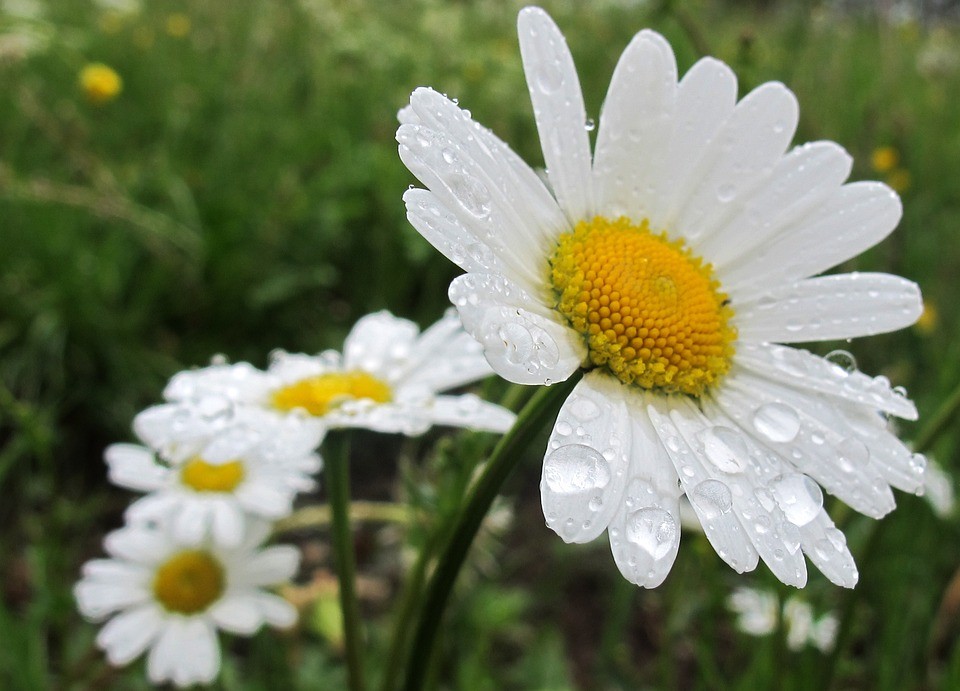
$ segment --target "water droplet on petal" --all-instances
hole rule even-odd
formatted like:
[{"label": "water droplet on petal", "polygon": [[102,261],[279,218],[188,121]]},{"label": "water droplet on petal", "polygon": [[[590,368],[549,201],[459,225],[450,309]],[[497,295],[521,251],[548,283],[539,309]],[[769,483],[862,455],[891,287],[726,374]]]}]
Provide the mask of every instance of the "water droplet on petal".
[{"label": "water droplet on petal", "polygon": [[678,527],[675,519],[668,511],[653,507],[648,507],[635,512],[627,518],[625,530],[627,540],[641,548],[656,560],[661,559],[669,553],[676,539]]},{"label": "water droplet on petal", "polygon": [[609,465],[597,450],[584,445],[576,444],[560,447],[549,454],[544,461],[543,478],[550,490],[559,494],[573,494],[605,487],[611,479]]},{"label": "water droplet on petal", "polygon": [[508,322],[500,326],[498,334],[504,345],[506,358],[511,364],[521,364],[530,359],[535,347],[534,338],[528,329],[522,325],[514,322]]},{"label": "water droplet on petal", "polygon": [[771,441],[783,443],[793,441],[796,437],[800,428],[800,421],[797,413],[793,408],[781,403],[770,403],[760,406],[755,412],[753,418],[753,426],[762,436]]},{"label": "water droplet on petal", "polygon": [[545,62],[539,65],[535,80],[537,85],[542,92],[546,94],[550,94],[558,90],[563,84],[564,78],[564,74],[558,62],[553,61],[551,62]]},{"label": "water droplet on petal", "polygon": [[850,437],[845,439],[837,445],[837,450],[839,454],[838,463],[845,472],[853,472],[867,464],[869,460],[870,454],[869,450],[865,443],[858,439]]},{"label": "water droplet on petal", "polygon": [[736,188],[733,184],[727,183],[723,183],[717,189],[717,199],[722,203],[730,202],[736,194]]},{"label": "water droplet on petal", "polygon": [[823,507],[823,494],[818,484],[806,475],[797,473],[790,473],[779,476],[770,483],[770,488],[780,508],[791,523],[801,527],[807,524],[817,516]]},{"label": "water droplet on petal", "polygon": [[594,130],[596,127],[596,121],[592,118],[587,118],[584,125],[585,130],[589,132]]},{"label": "water droplet on petal", "polygon": [[699,509],[702,516],[707,520],[711,520],[729,512],[732,508],[732,497],[729,487],[721,481],[713,479],[708,479],[697,484],[690,497],[691,502]]},{"label": "water droplet on petal", "polygon": [[857,367],[857,363],[855,357],[847,351],[843,350],[834,350],[824,356],[827,361],[843,370],[844,372],[849,373],[856,371]]},{"label": "water droplet on petal", "polygon": [[585,422],[597,418],[600,414],[600,407],[593,401],[583,396],[576,396],[570,403],[569,408],[569,412],[580,420]]}]

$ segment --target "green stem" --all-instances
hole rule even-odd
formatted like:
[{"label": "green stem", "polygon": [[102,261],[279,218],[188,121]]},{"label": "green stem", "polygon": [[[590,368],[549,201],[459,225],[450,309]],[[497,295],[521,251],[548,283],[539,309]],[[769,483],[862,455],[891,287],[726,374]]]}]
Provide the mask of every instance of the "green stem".
[{"label": "green stem", "polygon": [[580,378],[578,372],[564,382],[539,389],[520,413],[517,421],[495,448],[486,467],[471,491],[428,585],[413,643],[410,649],[404,688],[408,691],[422,691],[441,618],[454,583],[474,538],[485,516],[507,477],[523,456],[524,452],[543,428],[556,414],[560,404]]},{"label": "green stem", "polygon": [[950,395],[942,404],[917,437],[914,444],[914,449],[919,453],[925,453],[930,450],[941,434],[947,428],[960,410],[960,385],[958,385]]},{"label": "green stem", "polygon": [[363,691],[365,687],[361,654],[361,633],[359,607],[355,589],[355,566],[352,535],[349,518],[349,441],[348,432],[342,431],[329,435],[324,444],[324,454],[326,489],[331,509],[331,522],[334,557],[339,583],[339,595],[342,612],[349,690],[354,691]]}]

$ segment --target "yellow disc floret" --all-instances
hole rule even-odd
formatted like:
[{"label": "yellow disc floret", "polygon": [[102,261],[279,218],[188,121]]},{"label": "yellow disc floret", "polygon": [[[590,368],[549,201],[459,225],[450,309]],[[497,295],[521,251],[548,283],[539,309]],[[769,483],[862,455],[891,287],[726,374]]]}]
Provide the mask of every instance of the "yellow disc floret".
[{"label": "yellow disc floret", "polygon": [[153,591],[156,598],[168,611],[189,615],[204,611],[221,597],[225,588],[225,578],[223,566],[214,556],[203,550],[189,550],[177,553],[160,565],[156,572],[153,582]]},{"label": "yellow disc floret", "polygon": [[729,370],[736,330],[730,323],[733,312],[712,273],[712,267],[693,255],[680,240],[669,240],[664,233],[652,234],[646,221],[636,225],[624,217],[613,221],[600,217],[578,223],[572,232],[561,235],[550,261],[551,281],[555,291],[557,308],[587,341],[590,365],[605,367],[624,383],[665,392],[699,396]]},{"label": "yellow disc floret", "polygon": [[194,457],[185,463],[181,470],[180,479],[183,484],[198,492],[231,492],[241,483],[245,475],[243,463],[239,459],[219,464],[211,464],[199,457]]},{"label": "yellow disc floret", "polygon": [[285,411],[302,409],[314,416],[324,416],[347,400],[367,399],[379,403],[386,403],[392,399],[392,392],[388,384],[365,372],[354,371],[352,372],[332,372],[304,379],[277,390],[272,395],[272,402],[275,408]]}]

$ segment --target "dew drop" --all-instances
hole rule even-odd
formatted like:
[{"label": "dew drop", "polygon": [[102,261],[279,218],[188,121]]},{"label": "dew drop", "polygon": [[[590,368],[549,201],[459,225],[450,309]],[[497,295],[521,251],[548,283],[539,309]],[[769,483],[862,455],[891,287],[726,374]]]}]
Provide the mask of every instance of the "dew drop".
[{"label": "dew drop", "polygon": [[857,363],[855,358],[850,352],[843,350],[834,350],[826,355],[825,359],[832,364],[838,367],[846,373],[851,373],[857,370]]},{"label": "dew drop", "polygon": [[784,404],[775,402],[762,405],[753,414],[753,425],[757,432],[770,441],[784,443],[794,441],[800,429],[800,422],[797,412],[792,408]]},{"label": "dew drop", "polygon": [[790,473],[779,476],[770,483],[770,488],[780,508],[788,520],[795,525],[802,527],[814,519],[822,509],[823,503],[822,491],[817,483],[807,476],[799,473]]},{"label": "dew drop", "polygon": [[845,472],[853,472],[867,464],[869,460],[870,453],[868,448],[865,443],[858,439],[851,437],[843,440],[837,446],[837,450],[839,454],[838,463]]},{"label": "dew drop", "polygon": [[600,407],[593,401],[583,396],[579,396],[570,401],[569,412],[580,420],[585,422],[597,418],[600,414]]},{"label": "dew drop", "polygon": [[732,497],[729,487],[721,481],[713,479],[708,479],[697,484],[690,497],[691,502],[699,509],[702,516],[709,521],[729,512],[732,508]]},{"label": "dew drop", "polygon": [[505,348],[505,357],[511,364],[521,364],[527,362],[533,353],[535,347],[534,338],[528,329],[522,325],[514,322],[509,322],[499,326],[498,335]]},{"label": "dew drop", "polygon": [[585,445],[574,444],[561,447],[550,453],[545,459],[543,469],[543,478],[550,490],[559,494],[575,494],[605,487],[611,479],[609,466],[598,451]]},{"label": "dew drop", "polygon": [[564,80],[564,74],[557,60],[550,62],[544,62],[540,64],[536,77],[536,84],[543,93],[550,94],[562,87]]},{"label": "dew drop", "polygon": [[717,189],[717,199],[722,203],[727,203],[731,201],[736,194],[736,188],[733,184],[727,183],[723,183]]},{"label": "dew drop", "polygon": [[459,173],[450,176],[450,188],[452,193],[467,212],[478,218],[486,218],[491,213],[491,201],[490,194],[486,186],[477,179]]},{"label": "dew drop", "polygon": [[596,127],[596,121],[592,118],[587,118],[584,125],[585,130],[589,132],[593,131]]},{"label": "dew drop", "polygon": [[655,560],[659,560],[668,554],[671,550],[676,538],[678,529],[676,520],[670,513],[662,509],[652,507],[648,507],[635,512],[627,518],[625,529],[627,540],[645,551]]}]

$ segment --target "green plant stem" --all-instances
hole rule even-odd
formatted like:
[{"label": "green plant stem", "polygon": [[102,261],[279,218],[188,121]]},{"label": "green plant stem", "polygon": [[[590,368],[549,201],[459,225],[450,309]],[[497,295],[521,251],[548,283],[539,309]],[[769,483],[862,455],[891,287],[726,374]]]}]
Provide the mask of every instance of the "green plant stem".
[{"label": "green plant stem", "polygon": [[507,477],[522,457],[523,453],[549,420],[555,416],[559,406],[579,379],[579,373],[556,385],[540,388],[523,409],[512,429],[503,437],[495,448],[483,472],[470,492],[428,585],[414,639],[409,653],[404,688],[408,691],[421,691],[429,665],[439,625],[451,590],[481,523]]},{"label": "green plant stem", "polygon": [[339,597],[342,611],[349,691],[363,691],[365,688],[361,650],[362,645],[359,607],[355,589],[355,565],[352,535],[349,518],[349,432],[341,431],[329,435],[324,444],[324,454],[326,488],[331,511],[332,538],[335,563],[339,584]]},{"label": "green plant stem", "polygon": [[918,435],[914,444],[914,449],[919,453],[927,453],[942,433],[954,419],[960,410],[960,384],[959,384],[950,395],[942,404],[927,424]]}]

